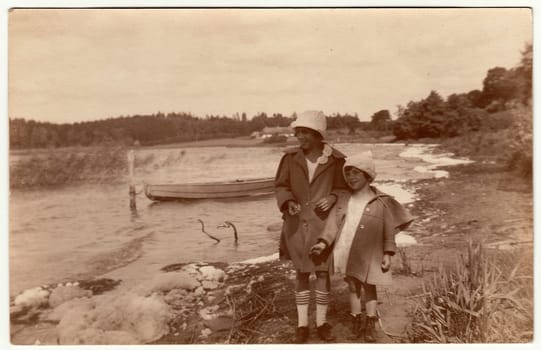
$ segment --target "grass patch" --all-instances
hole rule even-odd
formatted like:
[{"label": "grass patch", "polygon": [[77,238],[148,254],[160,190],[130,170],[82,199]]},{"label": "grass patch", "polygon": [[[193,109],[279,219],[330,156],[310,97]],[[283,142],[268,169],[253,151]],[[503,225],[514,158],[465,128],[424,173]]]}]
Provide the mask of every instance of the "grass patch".
[{"label": "grass patch", "polygon": [[453,269],[440,268],[423,286],[423,298],[414,305],[412,324],[408,331],[410,342],[433,343],[464,343],[507,342],[511,343],[530,342],[533,338],[533,255],[530,248],[514,252],[498,252],[490,254],[479,243],[469,243],[467,257],[458,259]]},{"label": "grass patch", "polygon": [[127,163],[126,148],[118,146],[112,147],[72,148],[64,150],[53,150],[46,152],[41,151],[20,156],[16,161],[12,161],[10,165],[10,187],[15,188],[44,186],[53,186],[69,184],[80,182],[95,183],[108,182],[122,179],[127,173]]},{"label": "grass patch", "polygon": [[510,170],[516,172],[519,176],[529,179],[532,177],[533,150],[532,146],[533,140],[533,118],[531,108],[515,108],[514,109],[493,117],[489,117],[482,123],[486,126],[479,131],[470,132],[460,136],[442,140],[441,147],[445,150],[450,151],[460,156],[479,158],[486,160],[491,160],[505,165]]}]

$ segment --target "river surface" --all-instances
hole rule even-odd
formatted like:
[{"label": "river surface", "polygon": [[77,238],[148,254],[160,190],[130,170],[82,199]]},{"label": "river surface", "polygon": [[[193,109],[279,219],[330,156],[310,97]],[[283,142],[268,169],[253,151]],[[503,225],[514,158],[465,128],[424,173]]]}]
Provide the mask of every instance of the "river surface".
[{"label": "river surface", "polygon": [[[275,229],[281,218],[272,195],[248,199],[194,201],[190,202],[151,202],[142,193],[137,196],[137,212],[129,210],[128,182],[119,184],[102,184],[67,186],[62,188],[10,191],[10,232],[9,241],[10,269],[10,294],[14,295],[24,289],[41,285],[102,276],[120,278],[126,283],[137,283],[168,264],[195,261],[238,261],[276,253],[280,231]],[[138,150],[136,156],[135,180],[140,190],[142,181],[153,183],[180,183],[264,177],[273,177],[283,149],[267,147],[241,148],[207,147],[203,148],[160,148]],[[369,149],[373,151],[378,173],[376,185],[384,186],[383,190],[400,197],[399,182],[430,177],[434,174],[418,172],[419,167],[429,164],[420,159],[400,157],[400,153],[415,146],[393,145],[339,144],[337,148],[351,156]],[[239,243],[235,246],[232,230],[216,228],[225,220],[233,222],[238,229]],[[223,240],[218,244],[202,233],[199,219],[204,220],[206,231]]]}]

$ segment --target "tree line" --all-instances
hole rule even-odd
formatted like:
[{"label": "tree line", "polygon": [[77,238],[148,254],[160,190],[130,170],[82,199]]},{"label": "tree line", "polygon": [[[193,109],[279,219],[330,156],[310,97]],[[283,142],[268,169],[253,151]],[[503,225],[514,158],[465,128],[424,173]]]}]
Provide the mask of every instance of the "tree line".
[{"label": "tree line", "polygon": [[[203,119],[189,113],[170,113],[166,114],[158,112],[157,114],[125,116],[94,121],[59,124],[17,118],[9,120],[10,146],[13,149],[99,145],[110,144],[118,144],[131,145],[135,143],[142,145],[152,145],[230,137],[247,136],[266,127],[288,126],[296,117],[294,112],[290,117],[275,113],[269,116],[265,113],[259,113],[248,120],[246,113],[237,113],[230,117],[215,115],[207,115]],[[328,117],[328,129],[347,128],[353,131],[363,125],[356,115],[346,115],[335,114]]]}]

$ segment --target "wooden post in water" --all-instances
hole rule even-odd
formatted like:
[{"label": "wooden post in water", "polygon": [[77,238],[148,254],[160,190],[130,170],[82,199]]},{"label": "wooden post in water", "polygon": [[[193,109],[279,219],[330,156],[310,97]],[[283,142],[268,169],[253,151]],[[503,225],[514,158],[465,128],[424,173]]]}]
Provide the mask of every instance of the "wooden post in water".
[{"label": "wooden post in water", "polygon": [[135,154],[134,150],[129,150],[127,156],[128,160],[129,182],[129,190],[130,206],[130,210],[135,211],[136,209],[136,192],[135,188],[134,171]]}]

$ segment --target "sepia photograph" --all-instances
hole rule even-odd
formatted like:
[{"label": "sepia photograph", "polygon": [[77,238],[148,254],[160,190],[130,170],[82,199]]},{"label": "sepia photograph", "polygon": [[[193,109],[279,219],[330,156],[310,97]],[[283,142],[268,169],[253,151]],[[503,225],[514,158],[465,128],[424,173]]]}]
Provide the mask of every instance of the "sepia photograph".
[{"label": "sepia photograph", "polygon": [[276,344],[531,344],[534,340],[533,104],[533,9],[528,7],[477,7],[173,8],[12,8],[7,10],[7,165],[7,297],[3,299],[10,345],[131,345]]}]

